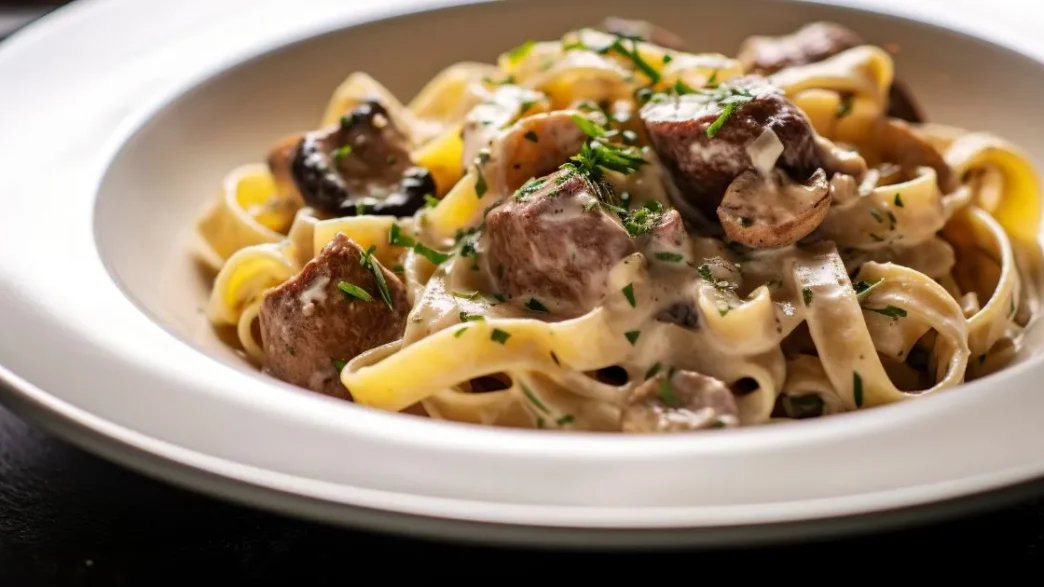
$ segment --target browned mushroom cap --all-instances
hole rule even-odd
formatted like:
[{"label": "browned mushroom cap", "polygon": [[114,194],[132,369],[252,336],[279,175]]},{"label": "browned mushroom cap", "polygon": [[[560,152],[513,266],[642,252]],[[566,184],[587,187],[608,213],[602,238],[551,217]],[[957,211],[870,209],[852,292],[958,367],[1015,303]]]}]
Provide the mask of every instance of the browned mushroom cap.
[{"label": "browned mushroom cap", "polygon": [[938,187],[944,193],[949,193],[956,189],[956,179],[952,169],[945,161],[940,153],[922,136],[912,127],[904,121],[893,119],[885,119],[880,122],[878,129],[878,143],[883,161],[899,164],[905,174],[912,174],[918,166],[927,166],[936,170]]},{"label": "browned mushroom cap", "polygon": [[628,19],[610,16],[603,20],[602,27],[608,33],[623,37],[630,38],[651,43],[668,49],[681,50],[685,49],[685,41],[678,35],[664,28],[644,20]]},{"label": "browned mushroom cap", "polygon": [[740,47],[738,58],[746,71],[768,76],[784,68],[818,62],[851,48],[863,45],[864,41],[857,33],[839,24],[828,22],[812,22],[789,34],[778,36],[752,36],[745,40]]},{"label": "browned mushroom cap", "polygon": [[685,432],[738,425],[738,407],[730,389],[721,380],[690,371],[672,371],[661,373],[641,384],[629,396],[622,412],[622,428],[624,433],[666,433]]},{"label": "browned mushroom cap", "polygon": [[435,194],[434,180],[428,170],[414,165],[409,154],[407,137],[395,127],[385,108],[375,101],[363,102],[336,125],[308,133],[297,145],[291,165],[291,174],[305,204],[321,212],[343,216],[361,213],[402,216],[411,215],[423,205],[425,194]]},{"label": "browned mushroom cap", "polygon": [[831,201],[829,184],[824,171],[819,168],[805,184],[796,183],[779,170],[764,175],[752,170],[743,173],[731,183],[717,212],[725,232],[731,240],[752,248],[775,248],[792,244],[811,233],[826,217]]}]

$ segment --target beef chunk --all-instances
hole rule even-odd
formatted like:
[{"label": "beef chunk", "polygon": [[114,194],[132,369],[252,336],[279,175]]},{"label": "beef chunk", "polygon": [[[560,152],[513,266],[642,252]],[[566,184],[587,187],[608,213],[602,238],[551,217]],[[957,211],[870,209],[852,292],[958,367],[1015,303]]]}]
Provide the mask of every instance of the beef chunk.
[{"label": "beef chunk", "polygon": [[294,150],[291,171],[294,182],[305,204],[321,212],[341,216],[351,216],[359,213],[402,216],[412,215],[425,203],[424,195],[434,195],[436,186],[429,170],[414,165],[409,153],[407,137],[394,125],[386,109],[378,101],[363,102],[336,125],[305,134]]},{"label": "beef chunk", "polygon": [[682,370],[658,374],[635,388],[628,398],[622,415],[623,431],[628,433],[681,432],[738,425],[738,407],[730,389],[720,380],[694,372]]},{"label": "beef chunk", "polygon": [[569,315],[580,314],[595,306],[601,298],[608,273],[616,263],[636,250],[634,241],[617,216],[605,210],[598,202],[613,199],[612,189],[602,181],[590,179],[567,169],[529,183],[490,212],[487,217],[482,246],[485,267],[496,290],[521,305],[531,305],[532,299],[552,313]]},{"label": "beef chunk", "polygon": [[[265,372],[286,382],[321,393],[350,399],[350,393],[340,384],[338,365],[368,350],[398,339],[404,332],[409,306],[404,286],[396,276],[362,251],[359,246],[342,233],[338,233],[330,243],[294,277],[263,295],[260,317],[261,335],[266,357]],[[385,301],[370,266],[383,275],[391,301],[391,308]],[[362,299],[341,290],[342,283],[362,289]]]},{"label": "beef chunk", "polygon": [[[823,163],[815,132],[805,114],[784,96],[783,92],[758,76],[742,76],[717,87],[677,96],[665,96],[651,101],[642,108],[641,115],[653,147],[688,202],[678,208],[684,210],[695,208],[707,218],[712,218],[730,183],[745,170],[755,167],[747,148],[769,130],[783,147],[776,164],[798,182],[806,181]],[[724,113],[731,108],[731,113],[725,118]]]}]

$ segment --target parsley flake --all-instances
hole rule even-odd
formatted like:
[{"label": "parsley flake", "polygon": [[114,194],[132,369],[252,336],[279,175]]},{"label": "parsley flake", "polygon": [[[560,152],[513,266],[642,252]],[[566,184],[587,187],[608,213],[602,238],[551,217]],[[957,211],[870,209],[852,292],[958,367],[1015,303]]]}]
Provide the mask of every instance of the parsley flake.
[{"label": "parsley flake", "polygon": [[413,247],[416,243],[413,239],[402,234],[402,231],[399,225],[393,224],[389,233],[389,242],[392,246],[409,247]]},{"label": "parsley flake", "polygon": [[634,292],[633,288],[633,284],[628,284],[627,286],[623,287],[621,291],[629,303],[632,308],[636,307],[636,301]]},{"label": "parsley flake", "polygon": [[345,360],[336,358],[331,359],[331,360],[334,367],[338,372],[343,371],[347,363]]},{"label": "parsley flake", "polygon": [[681,398],[676,394],[670,382],[670,377],[664,377],[661,381],[659,387],[659,394],[662,401],[669,406],[677,408],[683,405]]},{"label": "parsley flake", "polygon": [[471,292],[469,293],[456,291],[452,291],[452,295],[459,298],[470,300],[475,300],[479,295],[478,291]]},{"label": "parsley flake", "polygon": [[382,298],[390,309],[394,311],[394,306],[391,294],[385,279],[383,272],[383,268],[373,259],[373,253],[376,249],[376,245],[371,245],[360,259],[360,265],[368,269],[373,276],[380,294]]},{"label": "parsley flake", "polygon": [[889,305],[884,308],[878,309],[870,308],[866,308],[866,310],[874,312],[897,319],[906,317],[908,315],[907,310],[890,305]]},{"label": "parsley flake", "polygon": [[526,307],[536,312],[543,313],[548,313],[548,309],[540,302],[536,298],[531,298],[529,302],[526,305]]},{"label": "parsley flake", "polygon": [[434,265],[440,265],[451,258],[452,254],[441,252],[430,248],[419,242],[414,245],[413,250],[418,254],[426,258]]},{"label": "parsley flake", "polygon": [[894,202],[895,206],[900,207],[904,207],[903,201],[902,201],[900,193],[896,193],[894,200]]},{"label": "parsley flake", "polygon": [[495,328],[494,328],[491,334],[491,340],[498,343],[502,345],[510,338],[511,334],[505,331]]},{"label": "parsley flake", "polygon": [[458,338],[464,334],[468,329],[468,327],[464,326],[466,327],[461,327],[461,328],[454,332],[454,338]]},{"label": "parsley flake", "polygon": [[626,338],[633,347],[640,336],[640,331],[629,331],[624,333]]},{"label": "parsley flake", "polygon": [[373,297],[362,288],[353,284],[343,281],[339,281],[338,288],[347,296],[353,297],[365,301],[373,301]]},{"label": "parsley flake", "polygon": [[545,413],[549,413],[548,409],[536,396],[529,387],[524,384],[520,384],[521,389],[526,397],[536,408]]},{"label": "parsley flake", "polygon": [[535,143],[539,142],[539,137],[535,131],[529,131],[523,135],[525,139]]},{"label": "parsley flake", "polygon": [[684,256],[678,253],[660,251],[653,254],[657,260],[668,262],[679,262],[683,260]]},{"label": "parsley flake", "polygon": [[802,291],[803,299],[805,306],[809,306],[812,302],[813,298],[813,293],[812,289],[808,287],[804,287]]},{"label": "parsley flake", "polygon": [[475,170],[477,176],[475,185],[475,189],[477,197],[481,199],[488,190],[488,186],[483,174],[481,170],[476,166]]},{"label": "parsley flake", "polygon": [[531,51],[536,44],[536,41],[532,40],[528,40],[509,51],[508,56],[509,63],[515,65],[525,58]]}]

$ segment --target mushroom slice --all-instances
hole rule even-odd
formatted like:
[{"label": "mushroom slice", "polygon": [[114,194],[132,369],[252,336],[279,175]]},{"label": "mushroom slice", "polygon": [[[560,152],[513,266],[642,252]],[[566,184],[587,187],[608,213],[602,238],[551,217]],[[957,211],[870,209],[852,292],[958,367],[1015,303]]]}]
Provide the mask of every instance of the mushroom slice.
[{"label": "mushroom slice", "polygon": [[803,184],[795,182],[779,169],[774,169],[770,174],[761,174],[753,170],[749,170],[739,175],[729,186],[717,212],[725,232],[731,240],[752,248],[774,248],[790,245],[811,233],[826,218],[831,200],[831,190],[824,171],[819,169]]},{"label": "mushroom slice", "polygon": [[602,27],[606,32],[617,36],[635,39],[670,49],[681,51],[685,49],[685,42],[680,36],[664,28],[644,20],[628,19],[610,16],[603,20]]},{"label": "mushroom slice", "polygon": [[943,193],[951,193],[957,186],[953,171],[936,148],[909,124],[899,119],[883,119],[878,130],[878,138],[882,159],[899,165],[908,174],[914,173],[917,167],[924,166],[930,167],[936,171],[938,186]]},{"label": "mushroom slice", "polygon": [[436,193],[434,181],[428,169],[414,165],[409,153],[407,138],[393,123],[385,107],[375,100],[360,104],[337,124],[305,134],[294,150],[291,165],[291,176],[305,204],[323,213],[341,216],[363,214],[406,216],[413,214],[424,204],[424,195]]}]

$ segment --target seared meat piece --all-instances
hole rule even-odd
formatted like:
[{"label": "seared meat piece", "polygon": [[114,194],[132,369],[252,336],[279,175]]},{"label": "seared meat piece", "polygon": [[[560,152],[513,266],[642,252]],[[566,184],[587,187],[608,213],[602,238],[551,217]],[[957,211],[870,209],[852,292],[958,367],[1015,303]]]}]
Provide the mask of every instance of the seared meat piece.
[{"label": "seared meat piece", "polygon": [[[261,335],[266,357],[265,372],[286,382],[329,395],[350,399],[350,393],[340,384],[338,365],[368,350],[398,339],[403,334],[409,309],[405,288],[399,279],[362,251],[359,246],[342,233],[338,233],[316,258],[307,263],[299,274],[263,295],[260,317]],[[383,297],[373,271],[381,271],[391,302],[390,307]]]},{"label": "seared meat piece", "polygon": [[602,27],[608,33],[619,36],[647,42],[666,48],[680,51],[685,48],[684,40],[676,34],[659,26],[643,20],[627,19],[610,16],[603,20]]},{"label": "seared meat piece", "polygon": [[595,306],[602,297],[607,275],[617,262],[636,251],[635,242],[616,215],[603,209],[598,201],[612,201],[612,189],[599,180],[591,180],[567,169],[531,182],[489,212],[482,240],[483,263],[492,283],[499,293],[508,296],[515,303],[561,315],[579,315]]},{"label": "seared meat piece", "polygon": [[746,71],[763,75],[769,75],[787,67],[802,65],[818,62],[851,48],[863,45],[864,41],[853,31],[838,24],[827,22],[816,22],[805,25],[789,35],[777,36],[753,36],[744,41],[737,56]]},{"label": "seared meat piece", "polygon": [[623,410],[622,418],[623,432],[628,433],[682,432],[738,425],[738,407],[730,389],[720,380],[690,371],[672,371],[661,373],[643,383],[632,391]]},{"label": "seared meat piece", "polygon": [[[818,22],[808,24],[788,35],[776,36],[751,36],[741,46],[738,58],[746,71],[767,76],[787,67],[809,64],[819,62],[851,48],[864,45],[865,41],[854,31],[838,24],[827,22]],[[888,116],[916,123],[924,121],[924,117],[903,82],[895,80],[890,88]]]},{"label": "seared meat piece", "polygon": [[642,108],[641,115],[654,149],[689,203],[677,206],[683,211],[695,207],[707,218],[712,218],[730,183],[742,172],[757,166],[751,154],[761,162],[762,156],[748,148],[757,141],[770,149],[771,143],[760,138],[771,130],[778,145],[776,164],[796,181],[803,182],[824,165],[811,124],[805,114],[785,97],[781,91],[759,76],[742,76],[718,87],[687,94],[652,100]]},{"label": "seared meat piece", "polygon": [[434,180],[427,169],[413,165],[408,149],[408,139],[394,125],[385,108],[379,103],[371,101],[362,103],[336,125],[308,133],[296,146],[291,166],[292,177],[305,203],[321,212],[342,216],[351,216],[359,213],[404,216],[411,215],[424,204],[424,194],[435,194]]}]

